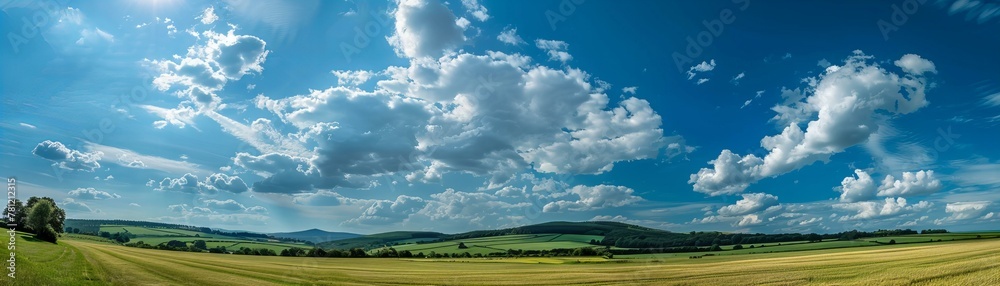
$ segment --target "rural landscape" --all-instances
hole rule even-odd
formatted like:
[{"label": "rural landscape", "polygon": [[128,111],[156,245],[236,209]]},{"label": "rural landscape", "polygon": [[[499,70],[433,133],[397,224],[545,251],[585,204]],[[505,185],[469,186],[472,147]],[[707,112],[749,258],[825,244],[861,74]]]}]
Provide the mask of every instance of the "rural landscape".
[{"label": "rural landscape", "polygon": [[529,280],[531,285],[588,285],[621,284],[635,285],[742,284],[790,285],[813,284],[948,285],[994,285],[1000,281],[1000,231],[951,233],[944,229],[855,231],[833,234],[764,234],[708,232],[675,233],[617,222],[553,222],[506,229],[474,231],[456,234],[402,231],[365,235],[326,232],[316,229],[298,232],[270,234],[220,231],[209,228],[123,220],[68,220],[57,241],[42,240],[45,235],[15,232],[19,281],[28,285],[149,285],[153,284],[254,285],[310,284],[315,285],[517,285]]},{"label": "rural landscape", "polygon": [[770,1],[543,0],[0,0],[0,143],[0,175],[7,179],[1,285],[939,285],[1000,285],[1000,0]]}]

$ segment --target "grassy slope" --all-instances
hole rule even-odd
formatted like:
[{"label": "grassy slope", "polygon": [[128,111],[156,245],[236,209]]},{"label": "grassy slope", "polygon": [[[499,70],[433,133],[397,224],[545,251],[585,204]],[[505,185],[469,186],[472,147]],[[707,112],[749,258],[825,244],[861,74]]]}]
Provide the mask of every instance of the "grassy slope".
[{"label": "grassy slope", "polygon": [[[34,239],[32,234],[17,233],[14,253],[16,258],[16,279],[11,279],[6,275],[10,272],[5,268],[10,264],[4,262],[3,276],[0,276],[0,284],[5,285],[105,285],[100,281],[102,273],[94,269],[79,250],[63,240],[55,244]],[[4,261],[10,258],[6,242],[0,255]],[[9,238],[5,228],[3,233],[5,241]]]},{"label": "grassy slope", "polygon": [[[150,284],[248,285],[301,284],[356,285],[382,284],[441,285],[514,285],[529,282],[534,285],[579,285],[612,284],[666,285],[687,284],[709,285],[766,284],[792,285],[811,284],[876,285],[942,284],[947,285],[1000,285],[1000,238],[937,243],[903,244],[888,246],[716,257],[667,259],[660,262],[648,260],[621,260],[629,263],[575,263],[576,258],[469,259],[452,262],[448,260],[358,259],[306,258],[298,257],[254,257],[201,253],[174,252],[131,248],[82,240],[68,239],[68,243],[77,248],[94,264],[95,271],[103,271],[107,284],[145,285]],[[64,271],[66,278],[81,278],[79,270]],[[580,258],[581,262],[603,260],[592,258]],[[23,268],[19,271],[30,272],[32,268]],[[43,252],[36,255],[52,255]],[[53,253],[59,249],[49,248]]]}]

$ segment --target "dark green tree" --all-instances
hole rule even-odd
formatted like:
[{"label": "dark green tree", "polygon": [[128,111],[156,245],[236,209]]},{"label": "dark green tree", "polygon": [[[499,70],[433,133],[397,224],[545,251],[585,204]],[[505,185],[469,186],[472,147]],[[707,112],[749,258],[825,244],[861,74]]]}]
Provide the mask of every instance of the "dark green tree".
[{"label": "dark green tree", "polygon": [[[27,226],[34,231],[35,237],[41,240],[56,243],[58,234],[56,229],[52,224],[57,215],[56,211],[56,206],[50,201],[41,200],[36,202],[33,206],[29,208],[27,219]],[[61,222],[59,228],[61,231]]]},{"label": "dark green tree", "polygon": [[207,250],[208,249],[207,244],[205,240],[195,240],[193,244],[194,247],[198,249],[205,250]]}]

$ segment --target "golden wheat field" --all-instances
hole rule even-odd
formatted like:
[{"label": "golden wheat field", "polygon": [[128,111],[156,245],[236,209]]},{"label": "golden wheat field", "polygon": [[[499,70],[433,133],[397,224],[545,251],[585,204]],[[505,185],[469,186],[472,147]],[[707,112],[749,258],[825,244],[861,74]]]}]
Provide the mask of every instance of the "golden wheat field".
[{"label": "golden wheat field", "polygon": [[526,258],[495,260],[366,259],[245,256],[141,249],[78,239],[64,239],[58,245],[39,242],[21,241],[18,285],[74,284],[81,285],[285,285],[289,284],[326,285],[366,285],[379,284],[402,285],[739,285],[1000,285],[1000,239],[990,239],[926,244],[728,256],[698,259],[672,258],[657,260],[626,259]]}]

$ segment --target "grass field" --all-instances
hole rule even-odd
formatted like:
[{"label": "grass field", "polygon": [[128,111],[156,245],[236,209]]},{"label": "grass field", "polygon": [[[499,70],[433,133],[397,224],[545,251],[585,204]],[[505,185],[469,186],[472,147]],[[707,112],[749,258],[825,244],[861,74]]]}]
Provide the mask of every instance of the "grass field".
[{"label": "grass field", "polygon": [[[594,247],[588,243],[591,239],[600,240],[604,236],[568,234],[525,234],[523,235],[509,235],[456,240],[443,242],[416,244],[408,244],[392,246],[398,251],[408,250],[415,254],[421,252],[428,254],[432,251],[436,253],[461,253],[468,252],[472,254],[486,254],[494,252],[505,252],[509,249],[534,250],[549,250],[559,248],[565,248]],[[463,249],[458,249],[459,243],[463,243],[469,248]]]},{"label": "grass field", "polygon": [[1000,285],[1000,239],[979,239],[950,242],[885,245],[877,247],[849,248],[743,255],[712,256],[694,260],[684,257],[649,259],[606,259],[590,257],[479,259],[366,259],[247,256],[167,251],[133,248],[67,236],[57,244],[36,241],[22,234],[18,239],[18,285],[140,285],[185,284],[208,285],[276,285],[299,284],[354,285],[386,284],[433,285],[605,285],[618,284],[647,285],[744,285],[749,284],[784,285]]},{"label": "grass field", "polygon": [[173,229],[153,228],[134,226],[112,225],[102,225],[99,230],[111,233],[120,232],[127,232],[137,235],[129,242],[137,242],[141,241],[151,245],[156,245],[174,240],[190,243],[196,240],[206,240],[206,245],[210,248],[219,246],[223,246],[230,250],[237,250],[241,247],[246,247],[255,249],[264,248],[272,250],[279,253],[283,250],[293,247],[309,249],[311,246],[301,243],[265,242],[251,240],[221,235],[181,229]]}]

